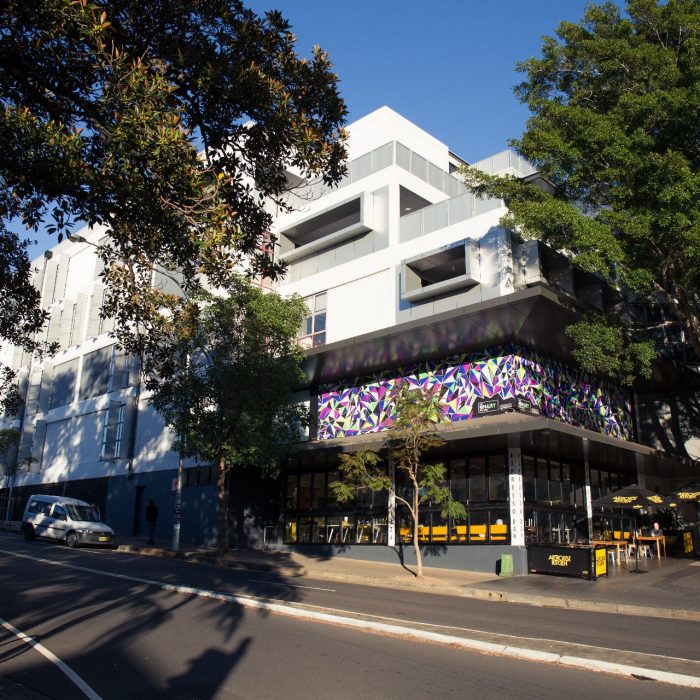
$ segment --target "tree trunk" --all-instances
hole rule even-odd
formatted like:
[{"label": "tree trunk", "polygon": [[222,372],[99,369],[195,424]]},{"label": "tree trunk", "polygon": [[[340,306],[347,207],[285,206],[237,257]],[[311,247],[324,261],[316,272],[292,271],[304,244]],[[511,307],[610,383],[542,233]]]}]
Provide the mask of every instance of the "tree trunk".
[{"label": "tree trunk", "polygon": [[420,548],[419,533],[419,487],[417,482],[412,476],[411,478],[413,485],[413,492],[412,496],[413,506],[413,537],[417,566],[417,570],[416,577],[420,579],[423,575],[423,569],[422,556]]},{"label": "tree trunk", "polygon": [[226,467],[224,455],[220,454],[218,458],[217,498],[218,512],[218,526],[219,530],[218,539],[218,552],[219,556],[226,556],[229,551],[229,522],[228,493],[226,475]]}]

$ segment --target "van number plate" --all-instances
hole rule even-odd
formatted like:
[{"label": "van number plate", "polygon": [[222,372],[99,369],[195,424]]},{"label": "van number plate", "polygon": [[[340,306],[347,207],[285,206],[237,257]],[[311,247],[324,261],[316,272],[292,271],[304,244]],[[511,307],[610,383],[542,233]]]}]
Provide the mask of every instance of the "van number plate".
[{"label": "van number plate", "polygon": [[109,539],[109,538],[105,536],[102,536],[98,538],[100,542],[108,541]]}]

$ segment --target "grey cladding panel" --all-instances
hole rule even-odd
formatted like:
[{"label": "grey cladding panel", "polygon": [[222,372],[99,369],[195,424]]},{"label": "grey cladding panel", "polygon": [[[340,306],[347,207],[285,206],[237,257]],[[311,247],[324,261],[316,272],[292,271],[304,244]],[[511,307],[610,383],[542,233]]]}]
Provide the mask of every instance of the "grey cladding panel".
[{"label": "grey cladding panel", "polygon": [[83,400],[107,393],[112,351],[111,345],[99,350],[94,351],[83,356],[83,360],[79,398]]},{"label": "grey cladding panel", "polygon": [[407,170],[410,170],[411,156],[411,151],[405,146],[397,142],[396,145],[396,161],[399,166]]},{"label": "grey cladding panel", "polygon": [[72,322],[70,344],[72,346],[78,345],[82,342],[84,337],[83,332],[85,316],[88,305],[88,300],[89,298],[87,294],[79,294],[76,306],[75,314]]},{"label": "grey cladding panel", "polygon": [[59,302],[64,298],[69,268],[70,259],[65,256],[60,256],[58,259],[58,268],[54,290],[53,297],[53,302]]},{"label": "grey cladding panel", "polygon": [[39,410],[43,412],[49,410],[49,405],[54,369],[54,365],[47,362],[44,365],[41,378],[41,384],[39,396]]},{"label": "grey cladding panel", "polygon": [[372,171],[372,153],[368,153],[351,161],[350,166],[350,178],[352,182],[370,175]]},{"label": "grey cladding panel", "polygon": [[100,330],[100,315],[104,291],[104,285],[95,285],[93,291],[90,302],[90,307],[87,331],[87,337],[93,337],[98,335]]},{"label": "grey cladding panel", "polygon": [[35,427],[34,423],[28,423],[23,427],[20,444],[18,459],[18,469],[25,472],[28,471],[28,462],[31,458],[32,454],[32,449]]},{"label": "grey cladding panel", "polygon": [[47,342],[51,344],[59,341],[60,336],[61,316],[61,308],[55,303],[50,310],[50,317],[47,338]]},{"label": "grey cladding panel", "polygon": [[36,413],[38,409],[38,403],[41,385],[41,371],[35,372],[32,373],[27,395],[25,410],[28,416]]},{"label": "grey cladding panel", "polygon": [[74,399],[77,377],[79,357],[72,360],[55,366],[54,370],[50,402],[50,409],[71,403]]},{"label": "grey cladding panel", "polygon": [[74,302],[66,300],[64,303],[61,315],[59,336],[58,340],[62,349],[70,347],[71,330],[76,308],[76,304]]},{"label": "grey cladding panel", "polygon": [[372,165],[373,172],[375,172],[389,166],[393,163],[394,142],[390,142],[374,150],[372,153],[373,160]]},{"label": "grey cladding panel", "polygon": [[42,459],[46,434],[46,421],[37,421],[34,431],[31,449],[31,462],[29,466],[29,473],[37,473],[41,471],[42,463]]},{"label": "grey cladding panel", "polygon": [[54,300],[54,292],[56,285],[56,280],[58,272],[58,262],[54,259],[50,259],[45,263],[44,282],[44,290],[42,298],[42,304],[45,308],[50,306]]}]

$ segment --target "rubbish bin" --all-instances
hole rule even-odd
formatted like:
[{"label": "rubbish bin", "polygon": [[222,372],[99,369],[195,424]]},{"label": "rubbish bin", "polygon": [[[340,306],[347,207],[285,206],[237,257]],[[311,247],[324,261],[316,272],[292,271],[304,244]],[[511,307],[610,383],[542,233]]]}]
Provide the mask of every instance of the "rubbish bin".
[{"label": "rubbish bin", "polygon": [[513,558],[512,554],[502,554],[500,562],[500,569],[499,576],[514,576],[513,567]]}]

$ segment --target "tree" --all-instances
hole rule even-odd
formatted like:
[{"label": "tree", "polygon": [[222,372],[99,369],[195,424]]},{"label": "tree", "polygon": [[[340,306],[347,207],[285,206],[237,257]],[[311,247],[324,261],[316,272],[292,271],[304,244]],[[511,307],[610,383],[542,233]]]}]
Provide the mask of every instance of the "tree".
[{"label": "tree", "polygon": [[[518,65],[527,78],[515,91],[532,113],[523,136],[512,143],[555,187],[551,192],[512,178],[487,176],[472,169],[465,170],[466,179],[478,194],[505,198],[510,210],[503,223],[527,237],[537,238],[568,254],[574,264],[650,299],[656,294],[673,308],[685,325],[695,353],[700,356],[700,97],[700,4],[695,0],[627,0],[625,14],[615,4],[589,5],[580,24],[560,22],[556,38],[545,37],[541,56]],[[619,319],[600,316],[586,319],[568,332],[579,342],[578,358],[586,369],[611,375],[647,373],[653,353],[648,342],[620,327]],[[601,354],[600,338],[607,344]]]},{"label": "tree", "polygon": [[[410,495],[408,499],[395,493],[396,501],[407,509],[412,523],[413,541],[417,565],[416,578],[423,578],[422,554],[420,550],[419,527],[421,508],[425,503],[440,506],[442,518],[466,519],[466,510],[463,504],[452,499],[449,487],[445,485],[446,469],[443,463],[424,463],[423,459],[428,452],[444,444],[444,440],[436,432],[437,426],[445,417],[438,403],[438,397],[404,383],[398,389],[395,399],[395,420],[390,430],[388,442],[391,455],[396,461],[396,465],[408,478]],[[364,450],[353,454],[344,454],[340,456],[342,480],[331,483],[330,488],[339,502],[351,501],[359,491],[368,490],[394,492],[394,483],[380,468],[381,456],[373,450]]]},{"label": "tree", "polygon": [[177,437],[177,447],[184,453],[216,466],[218,475],[217,486],[219,537],[219,553],[224,556],[229,550],[229,496],[233,475],[243,468],[255,468],[271,474],[277,470],[281,456],[291,443],[298,441],[300,428],[307,420],[305,406],[291,404],[292,391],[304,381],[301,365],[302,353],[296,341],[296,334],[308,310],[301,297],[284,298],[256,287],[240,276],[233,276],[223,297],[204,293],[170,324],[170,335],[160,355],[150,355],[145,367],[147,388],[152,391],[151,401]]},{"label": "tree", "polygon": [[181,272],[185,292],[196,292],[204,275],[215,285],[225,285],[232,270],[245,268],[252,275],[274,278],[285,269],[273,256],[275,240],[270,234],[270,203],[288,210],[289,170],[295,171],[294,183],[316,178],[332,185],[344,174],[346,108],[337,91],[337,79],[326,54],[317,46],[309,60],[297,57],[289,24],[276,10],[259,17],[239,0],[28,0],[8,0],[0,16],[0,236],[0,339],[32,349],[33,336],[45,319],[30,283],[26,241],[13,232],[19,222],[31,232],[41,227],[60,236],[85,223],[106,225],[110,235],[98,251],[105,264],[103,278],[108,285],[103,314],[115,317],[118,340],[131,351],[147,352],[162,328],[160,291],[149,286],[154,265]]}]

